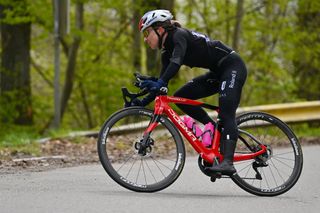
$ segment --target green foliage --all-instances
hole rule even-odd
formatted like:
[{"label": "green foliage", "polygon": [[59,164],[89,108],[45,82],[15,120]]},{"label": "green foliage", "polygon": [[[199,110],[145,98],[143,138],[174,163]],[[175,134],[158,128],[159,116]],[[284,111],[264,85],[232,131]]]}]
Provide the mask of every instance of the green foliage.
[{"label": "green foliage", "polygon": [[22,153],[36,156],[40,154],[40,144],[34,141],[40,136],[38,136],[34,127],[25,127],[9,125],[4,125],[0,124],[1,125],[0,132],[0,150],[7,149],[5,150],[10,150],[11,153]]},{"label": "green foliage", "polygon": [[28,0],[0,0],[0,4],[3,8],[2,15],[2,19],[1,17],[0,22],[13,25],[18,24],[32,22],[33,20],[31,15],[30,17],[30,9],[29,5]]},{"label": "green foliage", "polygon": [[[319,73],[320,62],[319,53],[320,45],[319,38],[320,32],[319,21],[309,21],[310,14],[319,14],[320,9],[318,1],[302,0],[286,0],[264,1],[256,0],[254,1],[245,1],[239,46],[239,52],[245,61],[249,71],[248,79],[242,94],[241,106],[285,102],[293,102],[298,100],[317,99],[319,92]],[[136,53],[132,51],[133,33],[132,24],[133,10],[137,9],[142,14],[151,8],[142,7],[136,8],[136,5],[142,5],[142,0],[136,1],[98,0],[90,1],[86,0],[84,10],[84,31],[75,30],[75,1],[71,1],[70,19],[71,33],[63,38],[69,45],[75,35],[82,37],[78,53],[73,90],[62,125],[62,129],[98,129],[106,118],[117,110],[123,107],[121,87],[125,86],[134,91],[132,84],[133,78],[133,57]],[[32,95],[34,119],[34,129],[39,131],[44,129],[53,116],[53,89],[52,84],[54,76],[53,57],[53,15],[52,0],[25,0],[28,4],[27,11],[21,11],[17,1],[5,0],[0,0],[1,5],[11,4],[15,9],[13,13],[6,12],[6,19],[1,20],[10,23],[32,21],[32,47],[31,54],[33,65],[31,70],[32,82]],[[232,45],[234,27],[236,22],[237,1],[220,1],[216,0],[208,1],[196,0],[192,1],[176,1],[174,10],[176,17],[185,27],[205,33],[214,39],[221,40],[228,45]],[[201,69],[190,69],[183,66],[178,77],[170,81],[169,94],[173,94],[175,90],[179,88],[190,79],[205,72]],[[62,53],[61,74],[61,85],[64,80],[67,61],[66,53]],[[15,106],[8,106],[1,102],[0,113],[5,114],[10,118],[10,110]],[[216,105],[217,97],[210,97],[203,100]],[[21,18],[12,18],[19,13]],[[8,125],[2,123],[0,127]],[[303,19],[307,19],[305,25]],[[159,4],[159,0],[154,3]]]}]

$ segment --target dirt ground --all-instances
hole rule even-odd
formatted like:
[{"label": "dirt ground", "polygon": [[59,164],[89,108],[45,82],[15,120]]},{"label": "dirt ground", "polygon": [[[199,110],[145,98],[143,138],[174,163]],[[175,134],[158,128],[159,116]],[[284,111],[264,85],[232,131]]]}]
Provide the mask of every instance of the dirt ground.
[{"label": "dirt ground", "polygon": [[[37,172],[59,168],[76,166],[80,165],[98,163],[99,159],[97,151],[96,138],[87,138],[80,141],[82,142],[75,143],[70,140],[66,139],[59,139],[51,140],[41,144],[41,156],[31,156],[24,153],[11,153],[5,150],[0,150],[0,174],[4,174],[30,171],[31,172]],[[303,146],[316,144],[320,144],[320,137],[309,137],[307,138],[300,138],[300,142]],[[187,150],[191,150],[191,149],[187,147]]]}]

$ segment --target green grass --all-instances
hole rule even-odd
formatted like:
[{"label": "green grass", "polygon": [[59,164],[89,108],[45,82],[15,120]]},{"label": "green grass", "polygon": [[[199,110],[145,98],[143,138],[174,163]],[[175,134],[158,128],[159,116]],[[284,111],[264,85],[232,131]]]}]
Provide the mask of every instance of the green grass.
[{"label": "green grass", "polygon": [[320,124],[318,123],[309,124],[305,123],[301,123],[303,124],[294,124],[290,125],[290,126],[294,132],[298,137],[320,137]]},{"label": "green grass", "polygon": [[[67,135],[70,131],[64,129],[56,130],[49,131],[46,136],[42,136],[37,133],[37,129],[33,127],[21,127],[13,125],[4,125],[0,123],[0,159],[2,157],[1,153],[22,153],[28,155],[37,156],[41,155],[41,149],[40,144],[35,140],[46,137],[55,138],[61,138]],[[320,124],[318,123],[308,124],[305,123],[301,124],[290,124],[290,126],[298,137],[320,137]],[[86,143],[88,139],[81,137],[76,137],[71,139],[72,142],[77,144]],[[2,151],[5,150],[5,152]]]},{"label": "green grass", "polygon": [[[9,125],[0,123],[0,157],[1,158],[5,157],[1,155],[12,153],[10,154],[20,153],[35,156],[41,156],[41,144],[36,141],[39,139],[48,137],[51,138],[62,138],[68,135],[71,130],[67,130],[63,128],[56,130],[50,130],[44,135],[40,135],[37,129],[33,127],[24,127],[13,125]],[[76,137],[71,139],[72,142],[78,144],[85,143],[87,142],[86,138],[80,137]]]},{"label": "green grass", "polygon": [[10,126],[1,124],[0,135],[0,150],[6,150],[7,152],[14,153],[22,153],[30,155],[37,156],[41,154],[40,148],[40,144],[36,142],[36,139],[40,137],[39,136],[33,128],[27,127],[19,127],[10,125]]}]

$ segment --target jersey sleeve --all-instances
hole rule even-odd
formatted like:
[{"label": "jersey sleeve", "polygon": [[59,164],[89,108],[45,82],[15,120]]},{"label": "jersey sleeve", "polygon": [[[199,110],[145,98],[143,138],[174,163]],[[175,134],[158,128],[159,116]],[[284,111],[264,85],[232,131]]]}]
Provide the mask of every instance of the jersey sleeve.
[{"label": "jersey sleeve", "polygon": [[161,66],[162,64],[161,71],[159,77],[160,79],[163,76],[166,71],[167,68],[170,62],[170,54],[169,56],[168,52],[164,52],[163,54],[162,52],[161,59]]},{"label": "jersey sleeve", "polygon": [[176,63],[176,64],[181,66],[183,64],[183,60],[186,52],[187,46],[187,36],[185,32],[177,32],[173,37],[173,42],[174,46],[171,58],[170,59],[171,62]]},{"label": "jersey sleeve", "polygon": [[170,59],[169,60],[168,62],[168,59],[165,64],[162,58],[162,60],[163,68],[161,72],[160,78],[165,82],[168,83],[168,82],[179,70],[183,62],[187,47],[187,41],[186,34],[182,32],[178,32],[180,33],[176,33],[173,37],[173,42],[174,46],[173,51],[171,57],[164,55],[163,54],[163,58],[165,56]]}]

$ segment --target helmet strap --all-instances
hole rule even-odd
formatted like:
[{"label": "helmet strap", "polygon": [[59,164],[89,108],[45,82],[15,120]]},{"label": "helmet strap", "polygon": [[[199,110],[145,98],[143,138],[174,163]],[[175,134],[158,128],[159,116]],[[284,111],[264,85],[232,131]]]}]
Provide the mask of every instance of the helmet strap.
[{"label": "helmet strap", "polygon": [[[157,28],[153,27],[153,29],[158,37],[158,47],[161,51],[162,48],[162,45],[164,33],[161,35],[157,32]],[[166,30],[165,31],[166,33]]]}]

